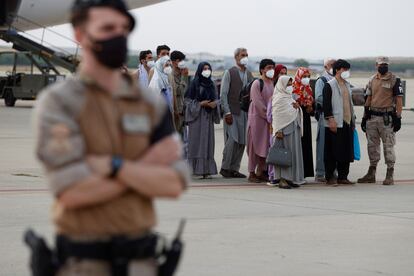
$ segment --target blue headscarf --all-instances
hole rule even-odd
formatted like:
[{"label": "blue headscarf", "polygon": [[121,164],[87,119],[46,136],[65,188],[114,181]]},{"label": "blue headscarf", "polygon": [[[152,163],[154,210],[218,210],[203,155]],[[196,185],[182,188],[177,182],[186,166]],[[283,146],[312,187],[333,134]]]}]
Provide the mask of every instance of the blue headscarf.
[{"label": "blue headscarf", "polygon": [[201,62],[198,66],[198,68],[192,81],[185,95],[185,98],[189,98],[193,100],[196,100],[200,102],[206,100],[213,101],[217,99],[215,85],[210,76],[209,78],[205,78],[202,74],[204,67],[207,65],[211,71],[211,65],[207,62]]}]

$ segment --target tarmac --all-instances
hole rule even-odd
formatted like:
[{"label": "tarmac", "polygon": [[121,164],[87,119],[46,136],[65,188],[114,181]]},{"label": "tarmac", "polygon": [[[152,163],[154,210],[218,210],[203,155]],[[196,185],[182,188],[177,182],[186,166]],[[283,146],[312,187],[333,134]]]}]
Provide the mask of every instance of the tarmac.
[{"label": "tarmac", "polygon": [[[288,190],[268,187],[263,184],[249,184],[244,180],[228,180],[217,176],[212,180],[194,180],[189,189],[178,201],[158,200],[157,205],[159,220],[157,231],[173,236],[181,218],[188,219],[183,237],[186,243],[185,252],[177,276],[242,275],[268,276],[279,275],[414,275],[414,142],[412,138],[414,133],[414,112],[406,111],[403,115],[403,128],[397,135],[396,186],[381,186],[386,170],[383,160],[378,169],[377,184],[359,184],[351,186],[330,187],[312,183],[314,179],[307,179],[309,183],[298,189]],[[32,102],[19,102],[15,108],[6,108],[0,103],[0,275],[29,275],[28,264],[28,250],[22,242],[22,233],[29,226],[46,236],[49,244],[53,244],[53,228],[50,222],[50,207],[53,199],[47,189],[44,176],[33,154],[33,133],[31,125]],[[350,180],[355,180],[366,172],[369,163],[366,152],[366,140],[358,125],[363,160],[351,164]],[[223,145],[223,129],[219,124],[216,129],[216,162],[220,169]],[[247,173],[247,156],[245,155],[242,164],[242,172]],[[313,123],[313,141],[316,136],[316,123]],[[361,118],[362,109],[357,107],[357,112]]]}]

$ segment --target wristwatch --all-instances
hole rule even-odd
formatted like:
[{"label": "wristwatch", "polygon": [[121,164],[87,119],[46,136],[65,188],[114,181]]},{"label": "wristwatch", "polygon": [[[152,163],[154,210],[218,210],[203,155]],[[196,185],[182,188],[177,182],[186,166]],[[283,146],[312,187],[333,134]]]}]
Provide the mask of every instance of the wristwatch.
[{"label": "wristwatch", "polygon": [[121,168],[123,163],[123,159],[119,156],[113,156],[111,162],[111,172],[109,176],[111,178],[116,178]]}]

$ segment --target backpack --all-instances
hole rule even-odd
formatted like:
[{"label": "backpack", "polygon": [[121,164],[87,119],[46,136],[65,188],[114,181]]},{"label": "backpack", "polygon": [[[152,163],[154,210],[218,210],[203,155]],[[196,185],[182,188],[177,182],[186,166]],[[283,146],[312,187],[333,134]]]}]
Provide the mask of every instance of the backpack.
[{"label": "backpack", "polygon": [[320,78],[323,82],[325,85],[328,81],[327,78],[324,76],[320,76]]},{"label": "backpack", "polygon": [[[253,79],[253,80],[243,87],[240,93],[240,100],[239,98],[240,103],[240,107],[242,111],[248,112],[251,101],[250,95],[252,84],[258,79]],[[259,79],[260,87],[260,91],[261,93],[264,87],[264,81],[261,79]]]}]

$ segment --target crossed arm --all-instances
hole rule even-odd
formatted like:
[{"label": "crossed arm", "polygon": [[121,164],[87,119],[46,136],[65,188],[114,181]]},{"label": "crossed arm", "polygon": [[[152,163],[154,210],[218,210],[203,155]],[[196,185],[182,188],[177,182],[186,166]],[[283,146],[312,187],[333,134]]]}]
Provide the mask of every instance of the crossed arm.
[{"label": "crossed arm", "polygon": [[184,180],[180,173],[171,166],[180,160],[180,144],[171,136],[165,138],[150,148],[144,157],[138,161],[131,161],[125,160],[121,169],[118,174],[117,178],[113,179],[107,177],[111,171],[111,156],[87,156],[87,162],[92,171],[91,175],[71,185],[58,196],[58,201],[64,208],[73,209],[96,205],[118,197],[129,190],[133,190],[149,198],[161,197],[170,198],[176,198],[181,194],[184,189]]},{"label": "crossed arm", "polygon": [[170,116],[166,113],[165,118],[159,125],[151,138],[151,146],[139,160],[125,160],[116,178],[110,178],[112,156],[108,155],[92,156],[86,154],[85,144],[78,125],[69,112],[61,106],[62,100],[54,93],[45,93],[38,102],[34,118],[37,139],[36,152],[46,171],[46,175],[59,204],[68,209],[73,209],[96,205],[117,198],[127,191],[132,190],[149,198],[162,197],[175,198],[180,195],[189,179],[187,167],[181,157],[181,142],[175,138]]}]

